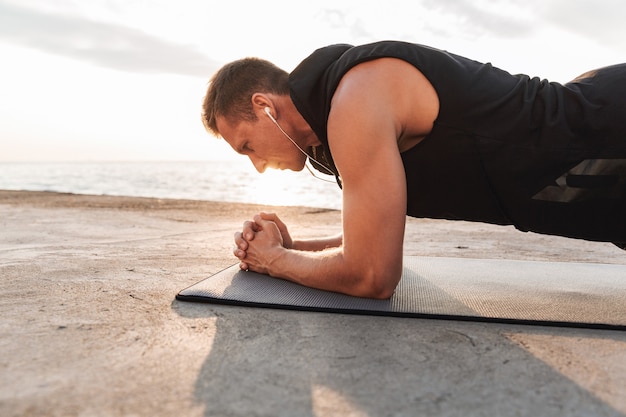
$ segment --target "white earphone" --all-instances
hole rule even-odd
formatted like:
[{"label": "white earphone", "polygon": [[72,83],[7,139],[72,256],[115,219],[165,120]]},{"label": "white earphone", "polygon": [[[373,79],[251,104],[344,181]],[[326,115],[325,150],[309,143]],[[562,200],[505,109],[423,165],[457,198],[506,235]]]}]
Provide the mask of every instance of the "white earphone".
[{"label": "white earphone", "polygon": [[270,119],[276,123],[276,121],[272,115],[271,116],[271,111],[270,107],[265,107],[264,110],[266,114],[267,114]]}]

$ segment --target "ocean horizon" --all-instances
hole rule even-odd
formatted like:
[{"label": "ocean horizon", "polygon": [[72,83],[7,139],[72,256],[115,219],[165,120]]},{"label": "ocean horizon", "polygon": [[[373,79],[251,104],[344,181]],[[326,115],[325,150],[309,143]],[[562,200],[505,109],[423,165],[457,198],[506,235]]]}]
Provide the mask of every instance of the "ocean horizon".
[{"label": "ocean horizon", "polygon": [[248,160],[239,161],[193,161],[79,162],[0,162],[0,189],[9,190],[64,192],[77,194],[164,198],[247,203],[283,206],[303,206],[334,209],[341,209],[341,191],[332,177],[320,175],[331,182],[322,181],[313,177],[306,169],[300,172],[269,170],[262,174],[258,173]]}]

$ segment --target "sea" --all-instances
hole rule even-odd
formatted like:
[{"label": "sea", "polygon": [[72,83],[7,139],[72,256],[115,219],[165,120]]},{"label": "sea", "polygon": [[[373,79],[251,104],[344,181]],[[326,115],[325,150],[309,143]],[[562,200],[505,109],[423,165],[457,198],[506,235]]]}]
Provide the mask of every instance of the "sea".
[{"label": "sea", "polygon": [[316,174],[324,180],[313,177],[306,169],[300,172],[269,170],[262,174],[258,173],[248,160],[229,161],[171,161],[127,162],[0,162],[0,189],[58,192],[64,192],[78,194],[201,200],[208,201],[249,203],[286,206],[302,206],[320,208],[341,209],[341,191],[333,177]]}]

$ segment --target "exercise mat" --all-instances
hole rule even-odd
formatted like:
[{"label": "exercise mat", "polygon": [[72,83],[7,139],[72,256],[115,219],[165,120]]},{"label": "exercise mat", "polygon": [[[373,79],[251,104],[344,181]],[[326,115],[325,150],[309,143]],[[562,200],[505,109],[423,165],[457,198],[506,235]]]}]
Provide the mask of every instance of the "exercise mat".
[{"label": "exercise mat", "polygon": [[242,271],[234,265],[183,290],[176,296],[177,300],[271,308],[356,314],[521,324],[534,325],[626,330],[626,265],[452,258],[404,256],[402,278],[393,296],[386,300],[367,299],[314,289],[253,272]]}]

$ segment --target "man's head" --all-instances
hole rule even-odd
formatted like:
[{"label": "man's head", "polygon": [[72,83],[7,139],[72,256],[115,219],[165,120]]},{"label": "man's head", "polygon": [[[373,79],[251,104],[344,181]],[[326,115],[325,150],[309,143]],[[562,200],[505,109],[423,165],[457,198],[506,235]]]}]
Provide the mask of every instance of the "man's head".
[{"label": "man's head", "polygon": [[234,122],[239,121],[256,121],[256,116],[252,107],[252,96],[256,93],[271,93],[279,95],[289,95],[288,73],[268,61],[257,58],[245,58],[230,63],[221,68],[211,79],[202,107],[202,120],[206,129],[216,135],[220,135],[217,126],[216,117],[222,116]]}]

